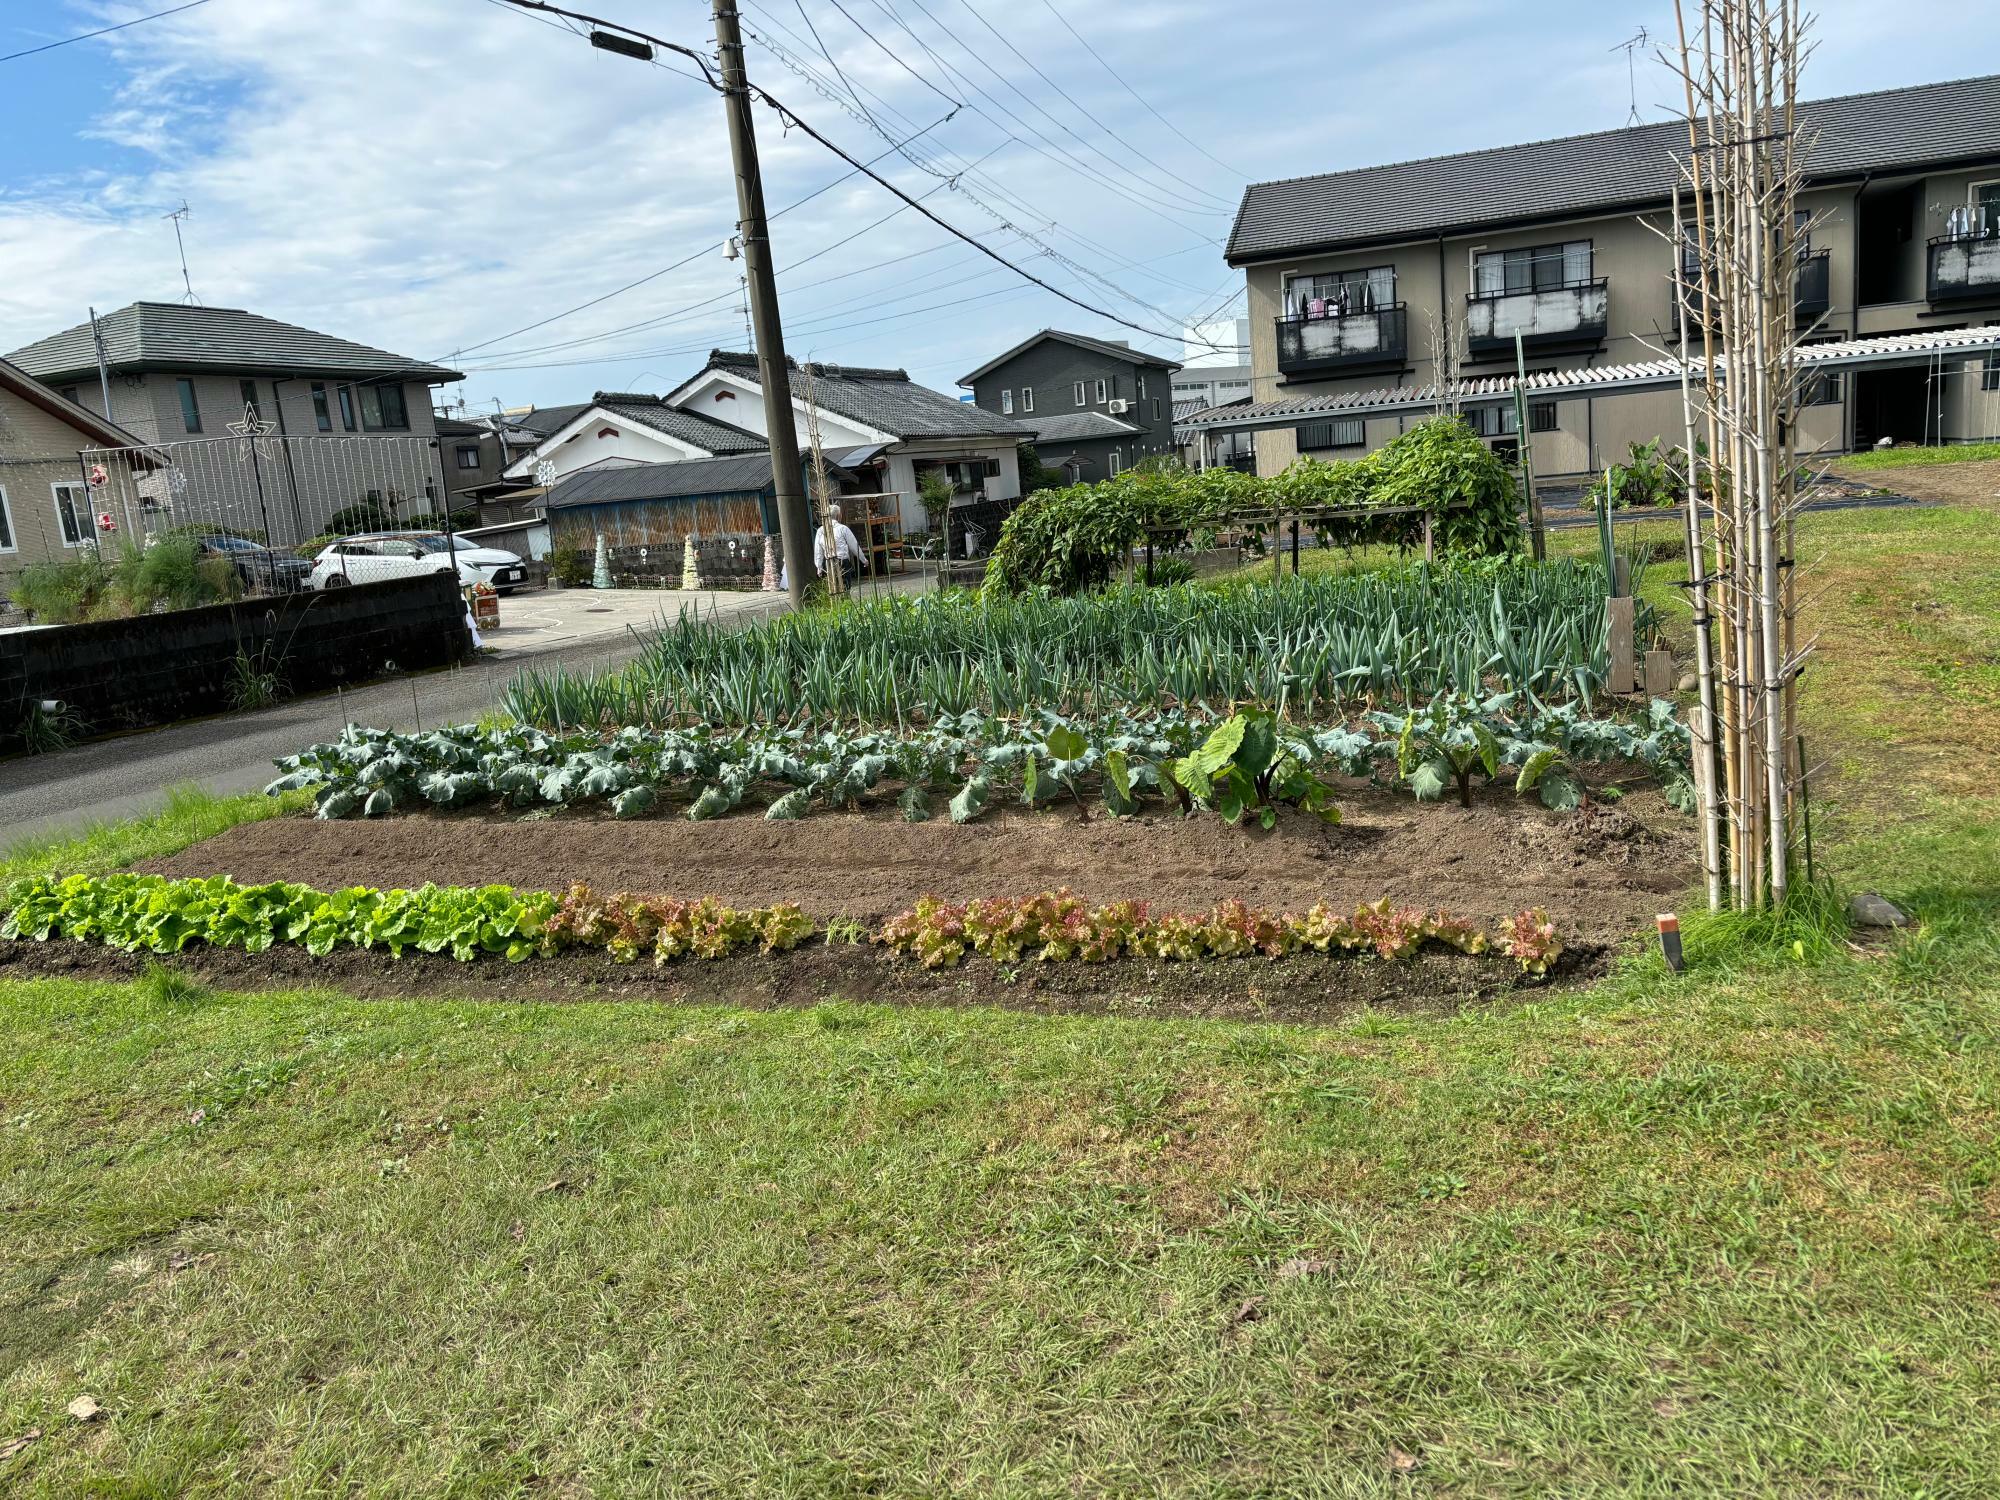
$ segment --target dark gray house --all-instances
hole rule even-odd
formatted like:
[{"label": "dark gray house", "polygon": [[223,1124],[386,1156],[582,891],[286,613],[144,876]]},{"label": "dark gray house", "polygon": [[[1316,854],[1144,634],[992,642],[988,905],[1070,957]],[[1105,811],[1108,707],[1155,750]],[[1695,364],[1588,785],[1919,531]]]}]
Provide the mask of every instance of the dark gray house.
[{"label": "dark gray house", "polygon": [[1044,467],[1069,470],[1073,482],[1105,479],[1149,457],[1175,455],[1171,378],[1179,363],[1135,350],[1127,344],[1047,328],[961,378],[957,384],[972,391],[978,407],[1034,427],[1036,452]]}]

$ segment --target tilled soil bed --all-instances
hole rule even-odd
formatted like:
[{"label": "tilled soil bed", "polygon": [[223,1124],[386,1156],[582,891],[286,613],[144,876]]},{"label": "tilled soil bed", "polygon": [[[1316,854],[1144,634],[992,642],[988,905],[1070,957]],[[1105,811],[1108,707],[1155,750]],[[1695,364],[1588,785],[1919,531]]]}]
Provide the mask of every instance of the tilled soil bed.
[{"label": "tilled soil bed", "polygon": [[745,813],[708,821],[441,815],[335,822],[290,818],[240,826],[141,869],[180,877],[224,873],[244,882],[294,880],[320,887],[502,884],[560,891],[571,883],[684,897],[713,895],[741,907],[792,901],[817,918],[845,915],[874,925],[928,892],[954,900],[1068,887],[1091,903],[1143,898],[1160,910],[1203,910],[1230,896],[1256,907],[1303,912],[1318,901],[1343,911],[1388,895],[1398,903],[1447,910],[1489,926],[1523,907],[1544,906],[1570,945],[1608,947],[1640,929],[1694,878],[1691,824],[1649,792],[1559,815],[1493,787],[1468,810],[1375,791],[1342,794],[1340,826],[1290,814],[1272,831],[1232,827],[1212,815],[1113,818],[1101,812],[1000,810],[973,824],[905,823],[889,808],[774,823]]},{"label": "tilled soil bed", "polygon": [[[999,965],[974,957],[955,968],[931,971],[871,947],[813,942],[784,955],[737,954],[724,959],[619,965],[600,952],[577,950],[513,965],[487,956],[465,964],[443,956],[339,948],[321,959],[282,944],[261,954],[193,946],[166,960],[81,941],[0,941],[0,977],[130,980],[158,961],[224,990],[327,989],[364,999],[710,1004],[762,1009],[811,1005],[830,1000],[927,1006],[993,1006],[1051,1014],[1078,1013],[1326,1024],[1370,1007],[1409,1015],[1449,1013],[1532,985],[1507,958],[1428,951],[1414,959],[1390,962],[1367,955],[1300,955],[1179,963],[1127,960],[1097,966],[1079,963]],[[1551,980],[1574,981],[1602,970],[1604,949],[1575,947],[1562,955]]]}]

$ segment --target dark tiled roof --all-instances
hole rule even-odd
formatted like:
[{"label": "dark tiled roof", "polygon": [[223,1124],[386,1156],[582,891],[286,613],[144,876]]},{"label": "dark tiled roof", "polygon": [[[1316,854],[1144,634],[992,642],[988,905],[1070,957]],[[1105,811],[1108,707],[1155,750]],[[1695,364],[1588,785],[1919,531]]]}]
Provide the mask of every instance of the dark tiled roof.
[{"label": "dark tiled roof", "polygon": [[589,408],[592,403],[584,402],[538,408],[527,413],[510,415],[508,419],[511,424],[544,437],[551,436]]},{"label": "dark tiled roof", "polygon": [[1170,371],[1182,368],[1178,362],[1139,351],[1120,341],[1110,341],[1054,329],[1043,329],[959,379],[956,384],[968,387],[990,371],[1010,361],[1025,351],[1046,340],[1055,340],[1128,365],[1159,368]]},{"label": "dark tiled roof", "polygon": [[769,455],[761,453],[671,463],[605,466],[582,469],[563,478],[545,497],[545,504],[551,510],[580,505],[711,495],[757,493],[772,486],[772,470]]},{"label": "dark tiled roof", "polygon": [[662,397],[635,393],[598,392],[590,406],[651,428],[717,455],[764,451],[766,444],[764,437],[712,418],[668,405]]},{"label": "dark tiled roof", "polygon": [[[1270,256],[1471,230],[1510,222],[1661,203],[1669,198],[1675,174],[1673,155],[1687,151],[1687,123],[1671,120],[1617,130],[1253,185],[1245,189],[1226,254],[1232,265]],[[1807,159],[1808,179],[1825,181],[1934,164],[2000,158],[2000,74],[1809,102],[1800,107],[1801,128],[1814,133]]]},{"label": "dark tiled roof", "polygon": [[[201,371],[368,378],[393,376],[436,383],[462,379],[460,372],[235,309],[138,301],[98,319],[113,371]],[[96,373],[97,363],[91,328],[86,322],[18,350],[8,358],[41,380],[60,382]]]},{"label": "dark tiled roof", "polygon": [[1101,412],[1082,411],[1036,418],[1036,441],[1041,444],[1098,439],[1109,439],[1139,435],[1141,429]]},{"label": "dark tiled roof", "polygon": [[[817,405],[826,412],[846,417],[901,440],[921,438],[998,437],[1029,439],[1034,429],[914,384],[904,370],[809,364],[803,368],[812,374]],[[758,377],[755,356],[719,350],[712,352],[706,370],[722,369],[756,383]],[[794,380],[793,397],[803,400],[803,380]]]},{"label": "dark tiled roof", "polygon": [[1203,399],[1196,398],[1176,401],[1173,406],[1172,420],[1177,423],[1196,412],[1206,409],[1210,403]]}]

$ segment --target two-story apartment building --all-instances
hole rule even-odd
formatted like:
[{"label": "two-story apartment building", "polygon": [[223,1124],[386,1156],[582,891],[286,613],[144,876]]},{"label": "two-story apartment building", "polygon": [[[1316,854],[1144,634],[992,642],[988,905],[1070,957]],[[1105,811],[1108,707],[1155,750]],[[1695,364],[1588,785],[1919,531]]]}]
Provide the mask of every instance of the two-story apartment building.
[{"label": "two-story apartment building", "polygon": [[[1420,418],[1408,401],[1364,399],[1358,392],[1410,393],[1440,379],[1511,375],[1519,332],[1529,370],[1624,367],[1662,359],[1684,336],[1673,307],[1671,194],[1689,141],[1684,120],[1255,185],[1245,191],[1226,254],[1247,276],[1254,411],[1304,400],[1300,421],[1257,431],[1258,471],[1275,474],[1301,453],[1343,457],[1368,452]],[[1810,341],[1865,340],[2000,323],[2000,75],[1814,101],[1799,109],[1806,173],[1786,253],[1795,260],[1795,325]],[[1884,355],[1812,377],[1802,393],[1799,446],[1834,451],[1891,441],[1952,442],[2000,436],[2000,358],[1985,350],[1900,359],[1885,342]],[[1569,397],[1542,390],[1529,408],[1537,471],[1548,476],[1594,473],[1637,442],[1680,433],[1678,396],[1656,388]],[[1513,442],[1513,410],[1491,401],[1467,413],[1498,444]],[[1305,400],[1348,393],[1352,402]]]},{"label": "two-story apartment building", "polygon": [[1149,457],[1175,453],[1172,377],[1180,364],[1130,348],[1129,344],[1046,328],[959,379],[958,386],[972,391],[977,407],[1035,428],[1037,454],[1044,467],[1068,470],[1073,482],[1105,479]]},{"label": "two-story apartment building", "polygon": [[[456,371],[240,310],[139,301],[98,318],[110,393],[110,420],[140,441],[164,449],[173,485],[158,484],[153,499],[162,517],[177,507],[187,514],[168,519],[222,522],[266,532],[274,543],[298,542],[319,533],[329,515],[346,506],[392,496],[412,514],[436,513],[449,473],[436,451],[432,387],[463,378]],[[6,358],[73,402],[103,416],[103,386],[93,328],[86,322],[17,350]],[[260,503],[251,493],[257,482],[230,447],[231,424],[243,424],[247,414],[270,427],[271,476]],[[374,445],[338,441],[360,437],[412,440]]]}]

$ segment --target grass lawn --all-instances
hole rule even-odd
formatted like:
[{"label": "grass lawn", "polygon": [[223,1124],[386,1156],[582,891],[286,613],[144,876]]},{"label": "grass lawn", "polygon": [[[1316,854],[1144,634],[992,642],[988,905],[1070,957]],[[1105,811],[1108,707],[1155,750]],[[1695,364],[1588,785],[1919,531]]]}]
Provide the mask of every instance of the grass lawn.
[{"label": "grass lawn", "polygon": [[1842,457],[1835,466],[1844,471],[1863,473],[1887,469],[2000,460],[2000,442],[1981,442],[1932,447],[1910,446],[1862,452]]},{"label": "grass lawn", "polygon": [[[1968,1495],[2000,1492],[2000,1154],[2000,801],[1993,789],[2000,542],[1986,513],[1947,509],[1816,514],[1801,549],[1828,586],[1811,608],[1826,660],[1806,678],[1806,724],[1825,776],[1824,863],[1909,905],[1922,926],[1889,945],[1856,949],[1825,925],[1691,924],[1692,973],[1639,957],[1596,988],[1435,1020],[1372,1014],[1336,1030],[827,1005],[799,1012],[356,1002],[325,994],[215,996],[179,983],[0,983],[0,1453],[1,1488],[32,1496],[234,1493],[834,1495]],[[87,1424],[63,1412],[81,1394],[104,1409]]]}]

